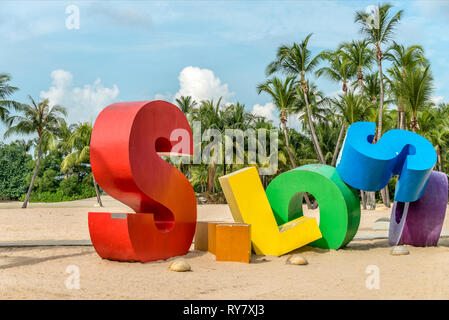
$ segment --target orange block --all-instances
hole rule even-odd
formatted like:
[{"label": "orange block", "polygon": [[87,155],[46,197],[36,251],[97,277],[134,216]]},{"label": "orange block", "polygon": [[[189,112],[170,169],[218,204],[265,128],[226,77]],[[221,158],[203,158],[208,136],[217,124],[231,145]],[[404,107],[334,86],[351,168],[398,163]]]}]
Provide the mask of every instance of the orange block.
[{"label": "orange block", "polygon": [[[196,229],[195,233],[194,242],[194,250],[207,251],[208,251],[209,245],[209,235],[208,237],[209,229],[209,224],[213,224],[214,228],[217,223],[221,223],[224,221],[197,221]],[[212,246],[215,247],[215,235],[213,235],[213,240]]]},{"label": "orange block", "polygon": [[215,252],[217,261],[229,261],[249,263],[251,258],[251,229],[249,224],[239,223],[221,223],[216,225],[216,245]]},{"label": "orange block", "polygon": [[194,239],[194,250],[207,251],[208,251],[208,222],[206,221],[197,221],[196,229]]},{"label": "orange block", "polygon": [[216,254],[216,225],[223,222],[208,222],[208,251],[213,254]]}]

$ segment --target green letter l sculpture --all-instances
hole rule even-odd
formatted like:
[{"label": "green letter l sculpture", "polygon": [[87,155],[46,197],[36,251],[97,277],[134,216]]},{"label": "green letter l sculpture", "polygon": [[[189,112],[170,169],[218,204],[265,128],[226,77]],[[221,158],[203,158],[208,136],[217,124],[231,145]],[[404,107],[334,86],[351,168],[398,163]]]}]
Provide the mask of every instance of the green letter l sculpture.
[{"label": "green letter l sculpture", "polygon": [[355,189],[345,184],[340,177],[334,167],[323,165],[311,164],[302,166],[284,173],[275,178],[269,185],[266,191],[267,196],[275,216],[278,226],[302,216],[303,193],[307,192],[313,195],[316,199],[318,203],[320,212],[320,222],[319,227],[322,234],[322,238],[311,243],[310,245],[321,248],[338,249],[344,246],[352,240],[356,233],[360,222],[360,201]]}]

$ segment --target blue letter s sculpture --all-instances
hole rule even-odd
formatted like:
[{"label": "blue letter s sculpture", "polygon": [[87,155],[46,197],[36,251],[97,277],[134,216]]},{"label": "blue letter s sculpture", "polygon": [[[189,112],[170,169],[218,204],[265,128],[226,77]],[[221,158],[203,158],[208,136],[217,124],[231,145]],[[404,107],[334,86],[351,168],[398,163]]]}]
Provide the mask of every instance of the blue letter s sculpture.
[{"label": "blue letter s sculpture", "polygon": [[399,176],[395,192],[395,201],[406,202],[416,201],[421,197],[437,157],[435,150],[430,142],[418,134],[408,131],[396,129],[387,131],[376,144],[371,144],[375,133],[375,123],[367,122],[356,122],[349,127],[339,158],[336,169],[343,181],[353,187],[367,191],[378,191],[385,187],[394,174]]},{"label": "blue letter s sculpture", "polygon": [[387,131],[376,144],[372,144],[375,132],[375,123],[365,122],[356,122],[349,127],[346,137],[339,155],[336,169],[342,180],[352,187],[367,191],[378,191],[385,187],[393,175],[399,175],[395,190],[395,201],[390,220],[389,245],[408,244],[419,246],[437,245],[444,219],[448,198],[448,184],[447,177],[444,173],[432,171],[437,159],[435,150],[431,143],[423,137],[413,132],[395,129]]}]

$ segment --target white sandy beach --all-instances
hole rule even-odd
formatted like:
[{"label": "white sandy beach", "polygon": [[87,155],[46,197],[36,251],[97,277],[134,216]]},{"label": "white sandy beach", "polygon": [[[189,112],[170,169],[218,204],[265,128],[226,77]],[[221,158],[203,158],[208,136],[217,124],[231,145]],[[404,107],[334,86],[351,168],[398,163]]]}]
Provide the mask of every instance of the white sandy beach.
[{"label": "white sandy beach", "polygon": [[[184,257],[192,268],[192,272],[180,273],[172,272],[167,269],[169,261],[160,261],[152,263],[127,263],[102,260],[91,246],[70,246],[0,247],[0,299],[7,299],[318,299],[447,299],[449,295],[449,274],[445,271],[449,262],[449,238],[441,238],[438,247],[422,248],[408,246],[411,255],[401,256],[392,256],[386,239],[372,240],[355,240],[342,250],[324,250],[305,247],[299,250],[310,261],[307,266],[285,265],[288,255],[280,257],[253,255],[251,264],[228,262],[216,262],[213,254],[192,250]],[[55,204],[31,204],[27,210],[21,209],[18,202],[0,202],[0,243],[27,241],[62,241],[89,240],[87,221],[87,211],[128,212],[128,208],[111,198],[104,197],[105,208],[94,207],[95,200],[91,199]],[[377,211],[363,211],[357,237],[371,235],[385,235],[389,230],[372,230],[373,222],[382,217],[389,217],[391,211],[380,207]],[[214,220],[233,221],[227,205],[199,205],[198,210],[198,220]],[[78,266],[80,271],[80,289],[67,289],[65,282],[68,276],[65,269],[71,265]],[[371,265],[378,266],[380,274],[380,289],[370,289],[366,287],[367,269]],[[449,221],[445,219],[444,232],[449,231]]]}]

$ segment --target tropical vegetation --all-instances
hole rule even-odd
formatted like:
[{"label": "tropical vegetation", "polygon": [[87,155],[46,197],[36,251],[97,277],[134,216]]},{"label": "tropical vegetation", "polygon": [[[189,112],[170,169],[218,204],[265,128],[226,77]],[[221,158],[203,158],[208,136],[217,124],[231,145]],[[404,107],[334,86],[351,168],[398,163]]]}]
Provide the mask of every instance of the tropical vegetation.
[{"label": "tropical vegetation", "polygon": [[[266,78],[260,80],[255,89],[261,95],[270,99],[277,111],[279,124],[251,112],[241,102],[225,103],[221,99],[196,101],[192,96],[179,96],[174,102],[186,116],[191,125],[196,122],[201,124],[203,139],[207,129],[217,130],[226,141],[225,129],[249,130],[262,128],[278,131],[278,168],[275,175],[261,177],[265,187],[278,174],[307,163],[321,163],[335,167],[347,127],[357,121],[376,122],[377,128],[372,143],[376,143],[386,131],[394,128],[412,131],[423,135],[434,145],[438,158],[436,170],[449,172],[449,103],[436,103],[433,97],[435,87],[431,67],[424,47],[418,44],[405,46],[394,35],[404,13],[387,3],[377,6],[374,16],[362,11],[354,13],[354,27],[359,29],[362,39],[349,39],[332,48],[316,53],[312,46],[315,36],[310,32],[302,41],[281,45],[266,66]],[[32,139],[0,144],[0,197],[8,199],[22,199],[26,208],[28,201],[57,201],[96,196],[101,206],[101,191],[92,175],[89,162],[89,146],[93,123],[67,124],[65,120],[66,111],[63,106],[52,105],[48,100],[35,101],[31,96],[26,104],[9,99],[18,89],[11,84],[12,80],[8,74],[0,74],[0,120],[7,125],[5,136],[32,135]],[[218,161],[224,150],[213,149],[215,162],[177,165],[190,181],[197,193],[217,195],[222,192],[217,178],[246,166],[248,162],[240,163],[235,158]],[[325,78],[339,84],[339,93],[324,93],[317,84],[318,78]],[[394,187],[393,182],[377,195],[388,207]],[[376,194],[361,192],[363,206],[375,207]],[[235,147],[235,153],[248,160],[247,146],[254,142],[251,137],[245,137],[243,151]],[[312,199],[306,198],[307,205],[313,206]],[[211,141],[201,141],[203,149]],[[300,125],[292,125],[292,118]],[[257,162],[253,165],[264,166]],[[266,147],[269,152],[269,142]]]}]

